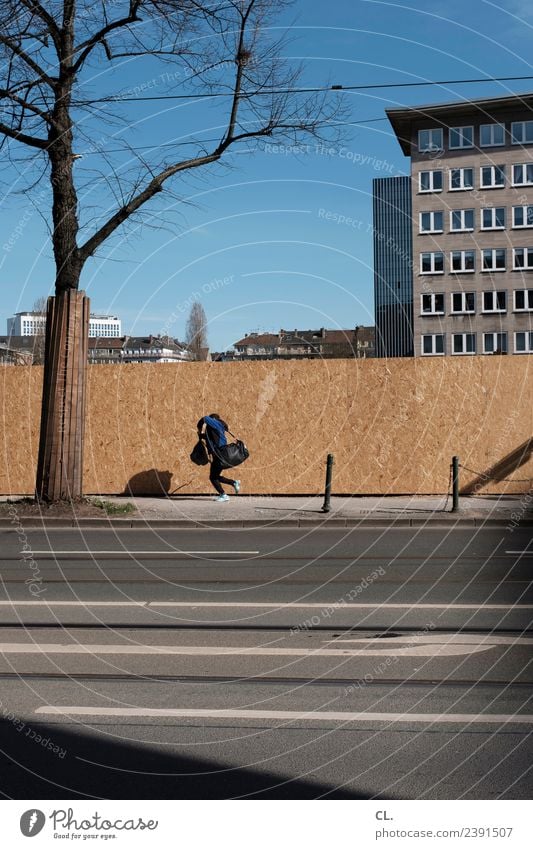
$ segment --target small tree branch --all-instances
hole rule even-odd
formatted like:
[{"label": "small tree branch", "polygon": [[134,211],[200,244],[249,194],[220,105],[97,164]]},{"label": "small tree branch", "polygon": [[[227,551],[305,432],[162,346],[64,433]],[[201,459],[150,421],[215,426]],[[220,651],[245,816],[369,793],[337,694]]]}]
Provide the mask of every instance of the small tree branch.
[{"label": "small tree branch", "polygon": [[51,88],[54,88],[57,80],[47,74],[26,52],[22,47],[8,37],[0,34],[0,43],[5,44],[8,49],[18,56],[38,75],[40,79],[46,81]]},{"label": "small tree branch", "polygon": [[49,114],[44,112],[33,104],[17,95],[12,91],[0,88],[0,98],[4,98],[9,99],[26,109],[36,114],[48,123],[51,121]]},{"label": "small tree branch", "polygon": [[[140,4],[140,0],[134,0],[134,2],[130,2],[130,10],[127,16],[107,24],[87,40],[75,48],[75,52],[82,51],[73,65],[73,70],[75,74],[84,63],[96,45],[100,43],[105,43],[105,37],[114,30],[127,26],[140,20],[137,15]],[[106,45],[106,54],[109,49]]]},{"label": "small tree branch", "polygon": [[144,204],[163,189],[163,183],[176,173],[209,164],[219,159],[223,151],[218,150],[214,152],[194,159],[184,161],[169,167],[153,178],[146,188],[133,197],[106,222],[79,250],[79,256],[83,264],[113,232]]},{"label": "small tree branch", "polygon": [[0,132],[7,136],[23,143],[29,146],[37,148],[42,150],[46,150],[48,146],[48,141],[45,139],[37,138],[21,132],[0,122]]},{"label": "small tree branch", "polygon": [[60,39],[60,32],[56,22],[52,15],[43,7],[41,3],[36,0],[20,0],[23,6],[38,17],[46,26],[53,40],[57,49]]}]

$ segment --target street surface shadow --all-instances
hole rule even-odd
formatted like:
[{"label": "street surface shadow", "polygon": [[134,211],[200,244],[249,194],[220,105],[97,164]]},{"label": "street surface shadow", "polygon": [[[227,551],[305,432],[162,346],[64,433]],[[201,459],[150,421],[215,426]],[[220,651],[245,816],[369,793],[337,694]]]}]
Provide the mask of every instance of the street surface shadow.
[{"label": "street surface shadow", "polygon": [[68,727],[40,722],[25,723],[15,718],[12,722],[0,718],[0,793],[4,798],[23,799],[229,799],[241,797],[279,799],[316,799],[326,794],[327,798],[354,799],[371,797],[300,778],[290,780],[262,769],[230,767],[204,758],[168,753],[168,746],[159,748],[153,744],[135,744],[111,738],[112,728],[108,729],[109,736],[104,737],[81,725]]},{"label": "street surface shadow", "polygon": [[[476,473],[476,477],[468,484],[460,489],[460,495],[468,495],[477,493],[488,483],[492,482],[496,483],[501,482],[519,469],[529,461],[533,454],[533,437],[531,437],[495,464],[483,471]],[[531,483],[533,479],[524,478],[524,482]]]},{"label": "street surface shadow", "polygon": [[164,471],[153,468],[148,470],[140,472],[132,476],[126,485],[123,495],[132,496],[155,496],[166,497],[170,491],[173,473],[169,471]]}]

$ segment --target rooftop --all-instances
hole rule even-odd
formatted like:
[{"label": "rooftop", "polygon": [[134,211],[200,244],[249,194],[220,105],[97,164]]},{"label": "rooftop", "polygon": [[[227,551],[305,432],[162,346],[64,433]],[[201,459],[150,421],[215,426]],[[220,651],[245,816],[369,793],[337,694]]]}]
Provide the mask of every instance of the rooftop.
[{"label": "rooftop", "polygon": [[403,152],[407,156],[411,156],[412,125],[423,120],[431,119],[442,125],[447,125],[447,116],[453,116],[455,120],[479,111],[481,118],[490,117],[497,113],[520,109],[522,111],[533,111],[533,93],[522,94],[500,97],[484,98],[476,100],[457,100],[450,102],[437,103],[386,110],[387,116],[397,137]]}]

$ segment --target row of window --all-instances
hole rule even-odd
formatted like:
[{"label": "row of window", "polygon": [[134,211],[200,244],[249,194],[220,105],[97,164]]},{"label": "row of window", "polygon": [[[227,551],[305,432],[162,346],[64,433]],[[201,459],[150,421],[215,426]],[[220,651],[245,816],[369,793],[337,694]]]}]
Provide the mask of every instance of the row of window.
[{"label": "row of window", "polygon": [[[456,250],[450,252],[449,273],[472,273],[476,271],[476,250]],[[503,248],[481,249],[481,272],[499,272],[506,271],[506,258],[507,250]],[[445,268],[445,254],[441,251],[421,252],[420,257],[420,275],[426,275],[444,274]],[[533,270],[533,247],[512,248],[512,271],[526,271]]]},{"label": "row of window", "polygon": [[[481,293],[482,308],[480,312],[489,314],[498,313],[505,313],[507,309],[507,291],[488,290]],[[451,314],[476,314],[476,292],[455,292],[450,294]],[[421,297],[421,315],[428,316],[445,315],[445,293],[422,293]],[[533,289],[514,290],[514,311],[521,312],[533,312]]]},{"label": "row of window", "polygon": [[[510,128],[507,128],[505,123],[487,123],[476,128],[472,125],[448,128],[448,149],[453,150],[473,148],[477,145],[481,147],[496,147],[511,143],[517,145],[529,144],[533,143],[533,121],[519,121],[510,123]],[[441,127],[418,130],[418,152],[432,152],[444,150],[444,131]],[[476,139],[475,129],[479,130]]]},{"label": "row of window", "polygon": [[[475,229],[476,221],[476,209],[472,208],[450,210],[448,213],[449,217],[449,232],[470,232]],[[480,230],[504,230],[506,225],[506,207],[485,207],[480,210]],[[444,229],[445,211],[441,210],[421,211],[419,215],[419,234],[442,233]],[[512,206],[512,227],[518,229],[533,228],[533,205]]]},{"label": "row of window", "polygon": [[[490,332],[482,334],[482,353],[487,354],[508,353],[508,334],[504,332]],[[455,355],[468,354],[473,355],[477,353],[477,335],[473,333],[451,334],[451,353]],[[421,354],[427,356],[445,355],[445,334],[428,334],[421,336]],[[533,353],[533,332],[515,332],[514,337],[514,353]]]},{"label": "row of window", "polygon": [[[488,189],[495,188],[503,188],[506,184],[506,165],[485,165],[479,167],[479,187]],[[474,189],[474,168],[470,167],[448,169],[448,185],[449,191],[462,191]],[[419,193],[433,193],[442,191],[444,182],[442,170],[419,171]],[[533,185],[533,163],[516,163],[511,165],[510,185],[516,187]]]}]

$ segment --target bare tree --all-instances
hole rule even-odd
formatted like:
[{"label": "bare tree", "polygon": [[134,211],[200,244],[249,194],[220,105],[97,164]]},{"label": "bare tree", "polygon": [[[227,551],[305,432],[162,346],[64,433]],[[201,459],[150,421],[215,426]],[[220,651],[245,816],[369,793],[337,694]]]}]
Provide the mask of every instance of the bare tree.
[{"label": "bare tree", "polygon": [[44,296],[39,296],[34,302],[32,310],[38,317],[44,321],[35,323],[35,328],[33,350],[33,365],[43,365],[45,357],[45,322],[47,310],[47,298]]},{"label": "bare tree", "polygon": [[[78,288],[84,265],[119,228],[184,174],[200,167],[209,171],[235,144],[246,143],[248,148],[269,137],[296,143],[306,135],[331,140],[343,118],[338,93],[306,91],[299,82],[301,68],[284,58],[284,42],[277,39],[276,16],[291,4],[283,0],[0,0],[0,58],[4,73],[0,83],[0,144],[20,173],[21,156],[33,182],[26,190],[47,222],[56,266],[55,297],[48,302],[45,372],[36,494],[45,501],[82,495],[83,429],[85,396],[88,300]],[[117,77],[102,73],[102,65],[111,70],[125,62],[147,65],[151,75],[155,56],[169,70],[159,78],[184,96],[207,96],[218,111],[222,129],[217,139],[189,138],[186,155],[180,155],[180,146],[155,145],[148,154],[135,150],[127,110],[128,93],[119,89],[107,94],[102,87]],[[109,203],[98,210],[80,200],[97,179],[112,192]],[[116,160],[109,147],[130,153],[130,170]],[[85,169],[83,155],[87,144],[98,169]],[[95,78],[102,89],[94,94]],[[120,119],[120,135],[114,130]]]},{"label": "bare tree", "polygon": [[191,353],[194,360],[200,360],[204,358],[208,347],[207,332],[207,318],[203,307],[201,303],[197,301],[192,304],[186,327],[185,343],[187,348]]}]

